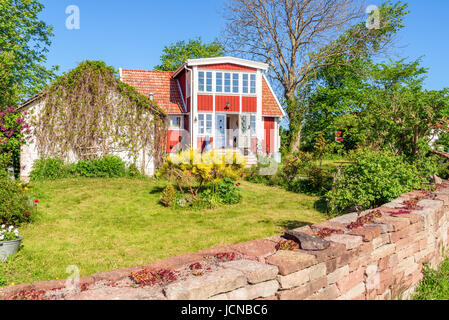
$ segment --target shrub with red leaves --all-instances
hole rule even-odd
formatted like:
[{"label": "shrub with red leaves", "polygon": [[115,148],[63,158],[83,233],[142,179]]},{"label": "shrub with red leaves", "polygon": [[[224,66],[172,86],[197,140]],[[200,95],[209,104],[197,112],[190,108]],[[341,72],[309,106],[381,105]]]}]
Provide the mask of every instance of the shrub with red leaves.
[{"label": "shrub with red leaves", "polygon": [[139,271],[130,273],[130,278],[141,287],[149,285],[151,286],[156,284],[167,283],[171,282],[176,281],[178,277],[178,273],[175,271],[166,269],[154,270],[143,269]]},{"label": "shrub with red leaves", "polygon": [[341,234],[345,233],[341,230],[332,229],[328,228],[324,228],[322,229],[321,229],[315,233],[316,235],[317,236],[324,239],[325,238],[330,236],[335,233],[337,234]]},{"label": "shrub with red leaves", "polygon": [[235,260],[236,256],[235,253],[231,252],[228,252],[224,253],[217,253],[214,257],[219,260],[222,261],[231,261]]},{"label": "shrub with red leaves", "polygon": [[403,202],[403,206],[401,207],[395,207],[395,209],[404,210],[409,210],[407,211],[414,210],[419,210],[423,209],[422,207],[417,205],[417,204],[420,200],[419,198],[415,198],[413,199],[407,200]]},{"label": "shrub with red leaves", "polygon": [[6,300],[47,300],[43,297],[46,293],[46,291],[42,290],[38,290],[32,289],[30,290],[24,290],[12,296],[5,299]]},{"label": "shrub with red leaves", "polygon": [[362,227],[366,224],[368,224],[373,223],[375,218],[379,218],[382,217],[382,213],[378,210],[375,210],[363,216],[358,218],[356,221],[349,224],[346,227],[351,230],[356,229]]},{"label": "shrub with red leaves", "polygon": [[192,270],[199,270],[203,269],[203,265],[202,267],[201,263],[197,262],[198,263],[194,263],[189,266],[189,269]]},{"label": "shrub with red leaves", "polygon": [[287,250],[292,251],[298,249],[299,249],[299,244],[292,240],[281,240],[275,245],[276,250]]},{"label": "shrub with red leaves", "polygon": [[400,210],[396,212],[390,212],[390,216],[393,216],[406,215],[410,214],[411,212],[407,210]]}]

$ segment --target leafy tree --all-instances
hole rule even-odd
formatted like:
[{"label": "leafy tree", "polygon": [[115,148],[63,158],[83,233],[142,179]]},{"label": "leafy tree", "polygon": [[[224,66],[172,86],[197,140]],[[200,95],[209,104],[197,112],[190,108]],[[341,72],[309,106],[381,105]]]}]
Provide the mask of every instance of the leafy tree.
[{"label": "leafy tree", "polygon": [[270,76],[277,80],[286,102],[286,108],[290,123],[290,149],[294,152],[300,148],[304,117],[308,109],[308,99],[311,92],[310,86],[318,70],[322,67],[347,64],[361,57],[368,57],[379,52],[393,40],[393,36],[402,26],[403,17],[407,14],[407,5],[400,2],[394,3],[386,2],[379,7],[379,27],[371,28],[367,21],[367,17],[364,7],[360,5],[360,1],[344,0],[313,1],[309,0],[227,0],[225,14],[227,22],[225,33],[226,44],[229,51],[247,57],[267,62],[270,67]]},{"label": "leafy tree", "polygon": [[44,7],[38,0],[0,0],[0,7],[0,110],[4,109],[16,104],[29,97],[36,94],[42,90],[46,84],[48,80],[54,76],[55,67],[50,70],[45,67],[46,58],[46,54],[51,43],[50,39],[53,35],[52,27],[39,19],[38,16]]},{"label": "leafy tree", "polygon": [[174,71],[188,59],[203,58],[218,57],[224,55],[224,47],[217,39],[210,43],[205,43],[199,38],[186,42],[183,40],[169,46],[166,45],[161,56],[161,65],[156,66],[154,69],[164,71]]},{"label": "leafy tree", "polygon": [[419,65],[420,60],[408,62],[400,61],[378,64],[373,65],[357,110],[337,119],[335,125],[345,130],[345,137],[358,134],[359,143],[379,149],[385,149],[397,154],[401,154],[411,157],[423,156],[430,148],[429,143],[431,139],[447,130],[447,120],[449,116],[449,89],[438,91],[429,91],[423,89],[424,76],[427,71]]}]

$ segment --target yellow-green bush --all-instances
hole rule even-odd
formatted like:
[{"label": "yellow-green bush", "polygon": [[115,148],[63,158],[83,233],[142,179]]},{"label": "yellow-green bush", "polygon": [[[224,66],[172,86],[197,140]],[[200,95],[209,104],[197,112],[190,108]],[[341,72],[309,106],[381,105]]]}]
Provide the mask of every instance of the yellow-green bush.
[{"label": "yellow-green bush", "polygon": [[218,182],[225,178],[230,178],[234,180],[240,178],[246,165],[246,159],[235,152],[229,151],[223,154],[212,151],[204,153],[200,153],[191,149],[175,154],[169,155],[164,163],[158,172],[157,176],[164,176],[174,169],[178,169],[184,174],[188,176],[195,177],[199,180],[205,182]]},{"label": "yellow-green bush", "polygon": [[225,179],[237,180],[242,176],[246,163],[246,159],[242,156],[232,151],[228,151],[223,154],[212,151],[203,154],[193,150],[186,150],[179,153],[168,156],[161,168],[160,167],[156,175],[159,177],[164,177],[177,186],[183,195],[186,191],[190,194],[189,198],[197,201],[200,197],[200,192],[205,192],[205,188],[211,188],[214,195],[216,185]]}]

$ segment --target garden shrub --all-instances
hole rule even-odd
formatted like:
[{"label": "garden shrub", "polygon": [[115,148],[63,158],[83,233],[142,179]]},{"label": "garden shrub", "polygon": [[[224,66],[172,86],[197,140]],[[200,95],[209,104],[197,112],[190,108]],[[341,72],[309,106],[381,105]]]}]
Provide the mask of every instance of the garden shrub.
[{"label": "garden shrub", "polygon": [[52,180],[69,177],[70,173],[70,166],[66,165],[63,160],[54,158],[43,158],[36,160],[33,164],[33,169],[29,176],[33,180],[44,180],[42,179]]},{"label": "garden shrub", "polygon": [[302,152],[298,152],[294,154],[285,158],[280,173],[285,179],[288,184],[295,179],[299,174],[304,174],[310,167],[313,160],[313,155],[309,153]]},{"label": "garden shrub", "polygon": [[236,204],[240,202],[242,196],[241,195],[240,190],[238,186],[239,184],[236,185],[234,181],[229,178],[224,179],[218,183],[217,188],[217,196],[220,202],[224,204]]},{"label": "garden shrub", "polygon": [[420,175],[420,170],[414,165],[407,162],[402,156],[394,155],[390,152],[384,151],[374,151],[360,150],[351,154],[350,158],[353,162],[340,171],[342,172],[336,174],[333,185],[332,190],[326,193],[325,197],[328,202],[329,211],[332,213],[346,213],[349,209],[356,210],[362,210],[381,205],[394,199],[406,192],[424,187],[429,178]]},{"label": "garden shrub", "polygon": [[107,155],[102,158],[98,159],[94,159],[90,161],[80,161],[74,165],[73,170],[76,175],[83,177],[96,177],[105,178],[124,177],[126,174],[126,166],[124,161],[120,157],[111,155]]},{"label": "garden shrub", "polygon": [[449,162],[448,162],[441,164],[438,168],[437,172],[437,176],[441,177],[443,179],[449,179]]},{"label": "garden shrub", "polygon": [[323,195],[332,188],[332,177],[331,172],[322,168],[315,166],[311,166],[306,172],[307,177],[299,177],[288,184],[287,190],[298,193],[302,193],[316,195]]},{"label": "garden shrub", "polygon": [[33,165],[33,169],[29,176],[33,180],[53,180],[62,178],[77,177],[100,178],[115,178],[128,176],[129,177],[141,177],[142,175],[135,164],[131,164],[127,169],[125,162],[118,156],[112,155],[107,155],[101,158],[90,160],[81,160],[73,164],[65,164],[64,160],[53,158],[42,158],[35,161]]},{"label": "garden shrub", "polygon": [[176,191],[172,184],[169,184],[162,192],[160,200],[162,204],[166,207],[171,207],[174,205],[176,198]]},{"label": "garden shrub", "polygon": [[33,210],[34,204],[32,199],[27,194],[21,184],[6,178],[0,178],[0,224],[13,225],[17,226],[32,220],[33,216]]}]

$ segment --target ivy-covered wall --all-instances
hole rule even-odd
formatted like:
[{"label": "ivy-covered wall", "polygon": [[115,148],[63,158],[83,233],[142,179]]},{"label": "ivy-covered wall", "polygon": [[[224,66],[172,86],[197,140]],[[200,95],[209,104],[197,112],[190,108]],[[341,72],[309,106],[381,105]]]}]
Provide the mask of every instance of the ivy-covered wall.
[{"label": "ivy-covered wall", "polygon": [[165,113],[152,101],[139,93],[132,87],[120,81],[118,74],[113,68],[100,61],[84,61],[76,68],[64,74],[48,87],[38,98],[22,108],[22,111],[27,110],[27,116],[32,128],[32,136],[27,145],[22,148],[21,163],[21,177],[28,177],[33,162],[40,157],[50,157],[63,159],[68,162],[72,162],[100,157],[109,154],[119,155],[123,160],[129,163],[135,163],[141,171],[149,175],[153,175],[155,167],[161,164],[165,154],[164,147],[166,143],[167,122]]}]

